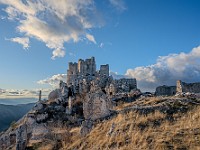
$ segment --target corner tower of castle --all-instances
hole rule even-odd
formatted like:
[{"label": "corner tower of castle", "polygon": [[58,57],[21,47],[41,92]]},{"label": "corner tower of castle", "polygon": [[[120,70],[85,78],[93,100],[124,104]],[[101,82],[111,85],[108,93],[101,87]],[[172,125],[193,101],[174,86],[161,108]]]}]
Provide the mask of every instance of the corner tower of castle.
[{"label": "corner tower of castle", "polygon": [[68,66],[67,75],[67,83],[68,85],[73,84],[75,84],[79,78],[87,76],[95,76],[96,74],[96,64],[95,59],[96,58],[92,57],[89,59],[84,60],[80,59],[79,58],[78,63],[74,62],[76,63],[69,62]]}]

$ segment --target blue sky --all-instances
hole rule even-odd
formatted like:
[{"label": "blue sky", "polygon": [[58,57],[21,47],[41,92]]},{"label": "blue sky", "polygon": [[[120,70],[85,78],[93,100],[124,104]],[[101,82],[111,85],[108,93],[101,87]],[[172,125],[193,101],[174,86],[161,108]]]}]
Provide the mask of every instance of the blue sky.
[{"label": "blue sky", "polygon": [[[51,0],[36,0],[35,3],[27,0],[15,0],[0,0],[0,14],[1,18],[0,23],[0,71],[0,89],[26,89],[30,90],[51,87],[48,83],[61,78],[65,77],[68,61],[76,61],[80,58],[88,58],[92,56],[96,56],[97,67],[101,64],[110,64],[111,71],[124,75],[128,75],[137,79],[139,88],[146,90],[150,90],[159,85],[166,84],[175,84],[176,80],[181,79],[188,82],[198,82],[200,79],[200,70],[199,66],[200,54],[200,48],[198,47],[200,42],[200,0],[104,0],[100,1],[86,0],[81,1],[61,0],[60,2]],[[54,50],[54,55],[51,54]]]}]

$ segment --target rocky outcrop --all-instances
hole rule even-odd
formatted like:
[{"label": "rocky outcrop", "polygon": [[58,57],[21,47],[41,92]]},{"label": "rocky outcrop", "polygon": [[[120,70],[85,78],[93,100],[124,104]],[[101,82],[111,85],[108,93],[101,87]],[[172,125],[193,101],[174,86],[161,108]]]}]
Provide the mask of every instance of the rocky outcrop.
[{"label": "rocky outcrop", "polygon": [[27,125],[25,124],[23,124],[19,126],[16,131],[16,150],[25,150],[27,145],[28,140],[27,137]]},{"label": "rocky outcrop", "polygon": [[48,97],[48,100],[54,100],[60,97],[61,97],[61,90],[59,89],[55,89],[57,90],[53,90],[52,93],[51,91]]},{"label": "rocky outcrop", "polygon": [[91,130],[93,125],[93,121],[89,120],[85,120],[84,122],[83,120],[80,131],[81,136],[84,136],[88,134]]},{"label": "rocky outcrop", "polygon": [[111,105],[112,105],[110,100],[106,95],[106,94],[101,91],[95,91],[97,92],[88,93],[85,98],[83,104],[83,110],[84,118],[87,120],[94,120],[108,116],[110,113]]},{"label": "rocky outcrop", "polygon": [[0,136],[0,149],[5,149],[11,146],[12,148],[14,147],[18,150],[26,149],[27,146],[31,146],[32,141],[43,141],[49,138],[49,134],[51,133],[52,126],[59,124],[59,126],[65,126],[69,127],[74,126],[81,126],[80,132],[83,137],[90,132],[92,128],[94,122],[99,119],[109,116],[111,113],[113,105],[113,100],[126,98],[130,98],[134,97],[136,93],[138,93],[136,82],[136,79],[124,79],[114,80],[109,74],[109,65],[101,65],[100,70],[97,71],[96,68],[95,58],[93,56],[91,59],[81,60],[77,63],[69,63],[69,68],[67,72],[67,83],[60,81],[59,88],[54,90],[50,92],[47,101],[38,101],[32,109],[31,111],[15,124],[15,127],[9,127],[11,128]]}]

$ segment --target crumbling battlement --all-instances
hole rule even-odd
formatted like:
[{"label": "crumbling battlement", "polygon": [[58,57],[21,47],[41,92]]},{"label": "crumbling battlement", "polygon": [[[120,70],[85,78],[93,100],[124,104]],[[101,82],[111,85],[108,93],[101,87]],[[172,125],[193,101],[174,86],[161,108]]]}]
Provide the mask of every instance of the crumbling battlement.
[{"label": "crumbling battlement", "polygon": [[79,58],[78,63],[74,62],[75,63],[70,62],[68,67],[67,74],[67,83],[68,87],[72,87],[71,88],[75,94],[81,93],[85,92],[86,93],[90,91],[90,90],[94,91],[95,86],[102,89],[102,90],[111,94],[112,95],[116,93],[123,92],[129,92],[132,90],[136,90],[137,86],[136,79],[125,79],[114,80],[111,75],[110,77],[109,74],[109,66],[108,64],[100,66],[100,70],[96,70],[96,64],[95,59],[96,58],[92,57],[89,59],[84,60],[80,59]]},{"label": "crumbling battlement", "polygon": [[155,95],[158,96],[164,95],[167,96],[171,96],[176,94],[176,86],[170,86],[162,85],[164,86],[160,86],[156,88],[156,90]]},{"label": "crumbling battlement", "polygon": [[103,76],[104,75],[108,77],[109,75],[109,66],[108,64],[100,66],[100,70],[98,71],[96,71],[96,64],[94,56],[89,59],[84,60],[80,59],[79,58],[78,63],[74,62],[76,63],[69,62],[69,64],[67,72],[67,84],[70,85],[75,85],[79,84],[78,82],[84,78],[89,77],[99,76]]},{"label": "crumbling battlement", "polygon": [[91,57],[90,59],[83,60],[79,59],[78,63],[74,63],[70,62],[69,67],[67,71],[67,84],[61,81],[59,90],[52,91],[49,95],[49,99],[56,98],[60,101],[67,101],[68,103],[66,109],[66,113],[70,115],[73,109],[73,103],[76,101],[81,101],[83,104],[83,112],[85,120],[95,120],[109,115],[112,107],[112,99],[117,97],[119,93],[128,95],[129,93],[137,90],[137,86],[136,79],[125,79],[125,78],[117,80],[113,79],[113,77],[109,75],[109,66],[108,64],[100,66],[100,70],[96,70],[95,58]]},{"label": "crumbling battlement", "polygon": [[200,82],[192,83],[187,83],[183,82],[180,80],[178,80],[176,84],[176,89],[177,93],[184,93],[182,92],[187,93],[187,92],[194,93],[200,93]]},{"label": "crumbling battlement", "polygon": [[181,93],[188,93],[186,92],[193,93],[200,93],[200,82],[192,83],[187,83],[183,82],[180,80],[179,79],[176,83],[176,86],[167,86],[165,85],[157,87],[156,90],[155,95],[159,96],[162,95],[170,96]]}]

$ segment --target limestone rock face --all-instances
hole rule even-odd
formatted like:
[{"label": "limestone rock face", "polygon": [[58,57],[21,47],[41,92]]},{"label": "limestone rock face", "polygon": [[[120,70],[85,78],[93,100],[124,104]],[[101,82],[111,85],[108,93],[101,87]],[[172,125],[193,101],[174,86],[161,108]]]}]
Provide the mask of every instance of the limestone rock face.
[{"label": "limestone rock face", "polygon": [[37,122],[41,122],[45,121],[48,117],[48,114],[46,113],[44,114],[39,114],[36,116],[36,120]]},{"label": "limestone rock face", "polygon": [[47,135],[49,131],[45,124],[43,123],[37,124],[37,122],[34,126],[34,128],[32,130],[32,135],[30,140],[41,140],[45,137],[46,133]]},{"label": "limestone rock face", "polygon": [[21,124],[23,125],[19,126],[16,132],[16,150],[25,150],[27,145],[27,125],[25,124]]},{"label": "limestone rock face", "polygon": [[60,97],[61,96],[61,92],[60,89],[55,89],[57,90],[54,90],[51,92],[50,93],[48,96],[48,100],[54,100]]},{"label": "limestone rock face", "polygon": [[33,108],[34,111],[39,111],[43,110],[43,104],[39,102],[35,104]]},{"label": "limestone rock face", "polygon": [[83,103],[83,113],[86,120],[88,119],[93,120],[94,120],[108,116],[110,113],[111,102],[110,101],[107,97],[105,93],[101,91],[96,91],[98,92],[89,93],[87,94]]},{"label": "limestone rock face", "polygon": [[68,98],[69,90],[69,89],[66,83],[62,81],[60,81],[60,89],[62,97],[66,98],[67,96]]}]

